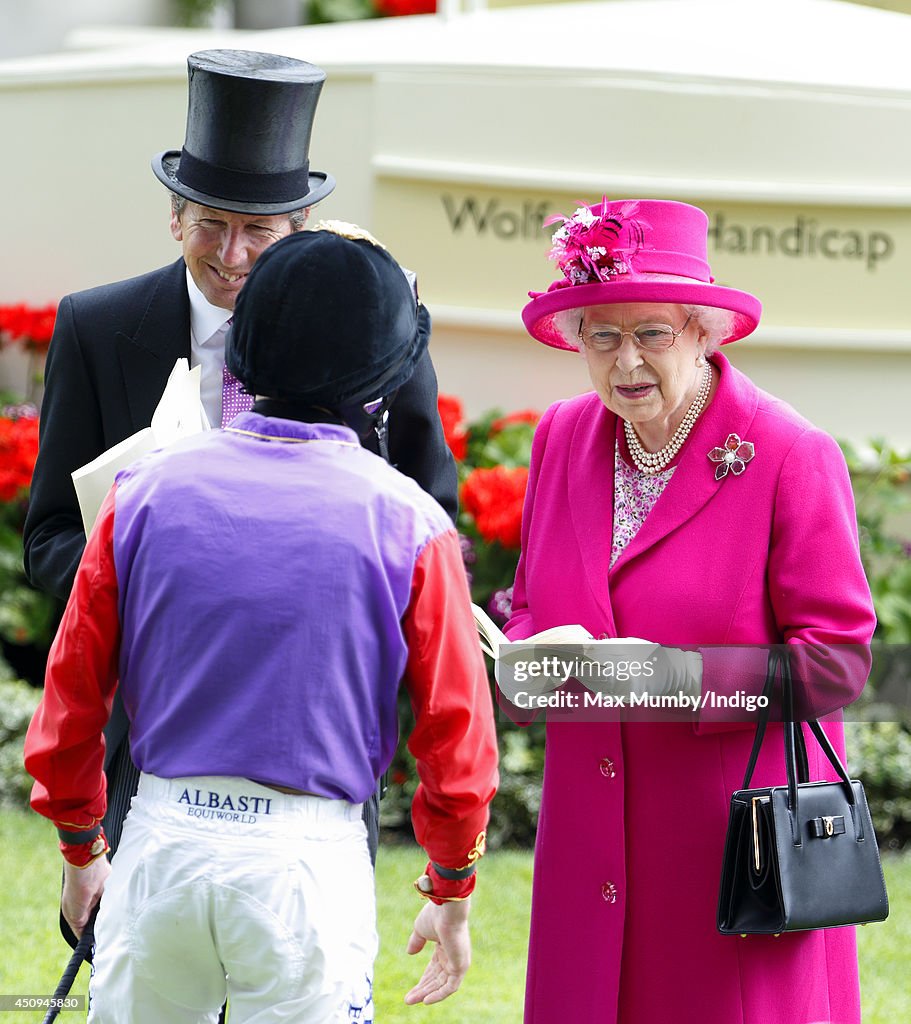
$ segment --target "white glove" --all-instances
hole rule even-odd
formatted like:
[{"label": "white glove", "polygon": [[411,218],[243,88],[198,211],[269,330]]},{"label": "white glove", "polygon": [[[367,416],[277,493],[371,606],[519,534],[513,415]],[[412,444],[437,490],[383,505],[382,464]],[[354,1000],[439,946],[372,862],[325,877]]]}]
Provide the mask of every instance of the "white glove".
[{"label": "white glove", "polygon": [[701,695],[702,683],[703,663],[701,654],[694,651],[685,651],[678,648],[656,645],[651,657],[655,670],[646,687],[649,693],[657,696],[681,693],[692,697]]},{"label": "white glove", "polygon": [[586,656],[602,664],[605,668],[602,678],[611,682],[601,686],[587,684],[591,688],[620,693],[624,691],[639,695],[661,696],[681,693],[693,697],[701,694],[702,672],[702,656],[697,652],[691,652],[672,647],[664,647],[639,638],[625,637],[585,645]]}]

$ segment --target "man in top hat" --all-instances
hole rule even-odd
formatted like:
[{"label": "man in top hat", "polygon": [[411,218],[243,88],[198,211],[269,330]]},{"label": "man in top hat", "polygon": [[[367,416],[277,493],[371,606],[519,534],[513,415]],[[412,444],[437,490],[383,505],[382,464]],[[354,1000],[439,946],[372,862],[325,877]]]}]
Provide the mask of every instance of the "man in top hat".
[{"label": "man in top hat", "polygon": [[[458,537],[444,510],[416,484],[358,443],[422,359],[427,340],[410,285],[393,257],[371,241],[322,230],[286,236],[260,258],[239,298],[227,350],[227,365],[258,399],[224,430],[195,435],[120,472],[91,534],[49,661],[46,688],[26,739],[26,766],[35,778],[32,807],[57,823],[65,862],[64,908],[78,933],[102,890],[90,1018],[91,1024],[212,1022],[227,996],[233,1021],[324,1023],[373,1020],[371,993],[376,940],[372,872],[360,809],[398,743],[397,690],[403,680],[416,713],[410,744],[421,780],[411,808],[416,836],[431,859],[414,888],[428,901],[417,915],[408,951],[436,942],[434,955],[405,1001],[435,1003],[457,989],[470,961],[468,911],[496,780],[496,741],[489,687],[475,633]],[[112,869],[105,860],[102,728],[118,685],[130,716],[134,756],[142,776]],[[232,549],[233,573],[221,573],[220,552]]]},{"label": "man in top hat", "polygon": [[[221,424],[227,394],[230,410],[236,407],[236,383],[224,377],[224,327],[256,258],[278,238],[304,227],[311,206],[333,192],[332,176],[309,168],[309,147],[313,118],[326,72],[313,65],[289,57],[244,51],[212,50],[189,55],[189,101],[184,149],[160,154],[152,160],[153,171],[172,193],[171,231],[183,252],[175,263],[139,277],[68,296],[61,301],[47,363],[41,427],[42,438],[25,531],[26,569],[34,585],[63,599],[67,598],[85,541],[70,473],[125,437],[148,424],[176,358],[185,357],[202,366],[202,400],[213,426]],[[436,412],[436,378],[428,355],[399,394],[389,426],[390,461],[428,490],[453,517],[456,510],[456,474]],[[429,331],[429,316],[422,307],[422,328]]]},{"label": "man in top hat", "polygon": [[[186,140],[183,150],[163,153],[152,159],[153,171],[172,193],[171,232],[183,249],[177,262],[142,276],[67,296],[61,301],[47,361],[40,444],[24,535],[25,565],[31,583],[63,599],[68,596],[86,540],[70,473],[149,423],[175,361],[182,356],[201,366],[203,404],[213,427],[223,425],[253,402],[225,367],[224,340],[232,310],[258,257],[274,242],[304,227],[310,207],[334,190],[332,176],[309,168],[309,147],[312,124],[325,73],[316,66],[289,57],[244,51],[212,50],[189,56],[189,99]],[[436,498],[452,517],[456,510],[456,474],[436,410],[436,377],[426,351],[400,390],[388,426],[389,460]],[[110,787],[108,837],[114,850],[137,776],[130,760],[126,718],[118,702],[108,728],[106,757]],[[234,573],[233,547],[226,546],[219,559],[226,579]],[[429,335],[429,317],[423,305],[419,309],[421,331]],[[312,343],[335,342],[332,331]],[[377,438],[366,438],[364,444],[377,451]],[[376,809],[369,820],[375,831]]]}]

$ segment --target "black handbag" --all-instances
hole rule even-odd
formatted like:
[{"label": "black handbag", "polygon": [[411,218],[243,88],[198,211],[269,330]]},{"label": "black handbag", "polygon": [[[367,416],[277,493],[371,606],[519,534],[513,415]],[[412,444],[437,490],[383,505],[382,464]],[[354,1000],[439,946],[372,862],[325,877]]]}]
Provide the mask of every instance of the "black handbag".
[{"label": "black handbag", "polygon": [[[742,789],[732,795],[722,869],[716,928],[723,934],[768,934],[852,925],[884,920],[888,915],[888,900],[874,831],[862,783],[851,779],[818,721],[808,720],[808,726],[841,779],[836,782],[809,782],[805,741],[801,724],[794,722],[792,681],[788,655],[772,648],[764,694],[769,700],[761,712]],[[780,666],[787,785],[749,789],[750,783],[771,712],[773,691]]]}]

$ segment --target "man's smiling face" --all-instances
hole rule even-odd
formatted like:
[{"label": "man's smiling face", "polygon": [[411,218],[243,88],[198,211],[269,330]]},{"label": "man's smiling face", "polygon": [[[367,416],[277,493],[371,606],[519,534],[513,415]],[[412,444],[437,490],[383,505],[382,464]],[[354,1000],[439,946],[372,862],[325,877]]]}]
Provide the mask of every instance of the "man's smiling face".
[{"label": "man's smiling face", "polygon": [[270,245],[292,232],[292,224],[288,214],[269,216],[242,214],[213,209],[188,201],[179,214],[172,212],[170,227],[172,236],[181,243],[184,259],[196,285],[211,304],[232,311],[238,295],[257,258]]}]

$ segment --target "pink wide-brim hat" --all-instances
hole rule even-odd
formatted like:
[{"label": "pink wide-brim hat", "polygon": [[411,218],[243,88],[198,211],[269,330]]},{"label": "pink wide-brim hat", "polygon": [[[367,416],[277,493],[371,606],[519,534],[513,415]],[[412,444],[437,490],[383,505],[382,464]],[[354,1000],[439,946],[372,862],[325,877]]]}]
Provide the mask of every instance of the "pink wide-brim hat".
[{"label": "pink wide-brim hat", "polygon": [[563,350],[575,350],[554,324],[555,315],[564,310],[604,304],[635,303],[691,304],[724,309],[734,314],[732,329],[722,344],[738,340],[754,331],[761,317],[761,304],[755,296],[736,289],[715,285],[707,257],[708,217],[700,208],[676,201],[648,200],[610,202],[606,200],[579,209],[570,218],[554,218],[565,223],[554,232],[552,253],[564,276],[542,293],[529,292],[531,299],[521,313],[528,332],[538,341]]}]

